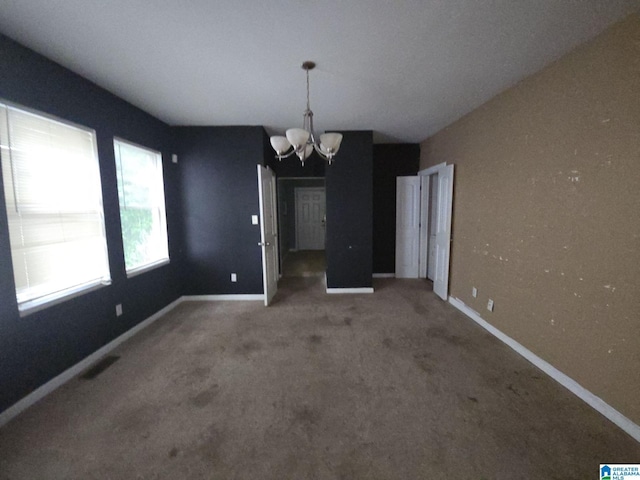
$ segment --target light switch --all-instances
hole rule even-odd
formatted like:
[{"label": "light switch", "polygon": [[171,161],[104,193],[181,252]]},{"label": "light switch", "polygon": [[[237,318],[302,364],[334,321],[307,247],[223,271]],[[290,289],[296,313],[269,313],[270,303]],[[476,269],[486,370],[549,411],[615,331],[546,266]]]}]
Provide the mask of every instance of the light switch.
[{"label": "light switch", "polygon": [[259,221],[259,219],[258,215],[252,215],[251,217],[252,221],[252,225],[258,225]]},{"label": "light switch", "polygon": [[235,273],[231,273],[231,282],[237,282],[237,274]]},{"label": "light switch", "polygon": [[177,154],[172,154],[172,163],[177,164],[178,162],[178,158]]}]

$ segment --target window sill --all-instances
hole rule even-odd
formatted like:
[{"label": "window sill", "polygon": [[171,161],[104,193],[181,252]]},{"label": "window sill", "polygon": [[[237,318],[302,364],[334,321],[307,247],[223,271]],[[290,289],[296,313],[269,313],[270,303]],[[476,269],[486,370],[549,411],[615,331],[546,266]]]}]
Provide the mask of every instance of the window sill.
[{"label": "window sill", "polygon": [[18,305],[19,315],[22,318],[31,314],[80,296],[85,294],[102,288],[111,284],[110,280],[106,281],[98,281],[71,288],[57,293],[48,295],[35,299],[26,301]]},{"label": "window sill", "polygon": [[127,278],[131,278],[141,274],[155,269],[170,263],[170,259],[166,258],[143,266],[137,267],[126,272]]}]

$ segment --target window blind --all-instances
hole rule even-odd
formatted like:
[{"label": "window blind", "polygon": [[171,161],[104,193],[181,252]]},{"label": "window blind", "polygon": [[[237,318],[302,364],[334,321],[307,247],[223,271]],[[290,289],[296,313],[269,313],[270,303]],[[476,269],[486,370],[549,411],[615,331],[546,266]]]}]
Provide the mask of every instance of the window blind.
[{"label": "window blind", "polygon": [[23,110],[9,105],[0,104],[0,146],[4,187],[17,300],[21,309],[29,309],[34,301],[46,301],[91,285],[109,282],[110,278],[108,266],[101,187],[95,132]]}]

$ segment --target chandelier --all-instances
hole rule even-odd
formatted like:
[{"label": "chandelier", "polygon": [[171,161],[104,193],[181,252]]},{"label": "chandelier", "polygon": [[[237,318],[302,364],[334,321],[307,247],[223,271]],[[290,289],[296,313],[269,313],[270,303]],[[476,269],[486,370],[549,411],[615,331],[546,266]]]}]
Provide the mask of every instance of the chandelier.
[{"label": "chandelier", "polygon": [[296,154],[300,160],[303,166],[306,159],[312,154],[314,150],[331,165],[335,156],[339,150],[343,135],[339,133],[325,133],[320,136],[320,140],[318,143],[314,134],[313,119],[313,113],[310,108],[309,95],[309,71],[315,68],[315,63],[311,61],[306,61],[302,64],[302,68],[306,71],[307,102],[303,117],[303,124],[302,128],[293,128],[286,130],[285,136],[272,136],[269,141],[276,153],[276,159],[281,160]]}]

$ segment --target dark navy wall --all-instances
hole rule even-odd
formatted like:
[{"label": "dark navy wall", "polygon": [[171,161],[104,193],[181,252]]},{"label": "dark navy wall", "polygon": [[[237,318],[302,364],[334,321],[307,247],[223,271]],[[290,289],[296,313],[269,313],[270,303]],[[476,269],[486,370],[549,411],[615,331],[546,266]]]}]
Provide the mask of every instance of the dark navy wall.
[{"label": "dark navy wall", "polygon": [[[170,130],[167,125],[79,76],[0,34],[0,98],[68,120],[95,130],[97,135],[112,285],[31,314],[23,318],[19,317],[14,289],[4,195],[0,181],[0,412],[35,389],[182,295],[180,276],[181,264],[178,244],[180,235],[178,220],[181,214],[175,165],[170,163],[171,145]],[[114,135],[162,152],[163,158],[171,264],[130,278],[126,279],[120,226],[113,143]],[[122,303],[124,314],[120,317],[115,316],[116,303]]]},{"label": "dark navy wall", "polygon": [[418,144],[376,144],[373,148],[373,189],[374,193],[373,206],[373,273],[395,273],[395,264],[396,180],[398,176],[416,175],[419,169],[419,163],[420,149]]},{"label": "dark navy wall", "polygon": [[[260,227],[251,223],[251,215],[259,215],[259,205],[257,175],[257,164],[264,165],[266,135],[262,127],[175,127],[174,131],[179,157],[179,167],[182,190],[184,249],[186,272],[185,293],[189,295],[218,294],[263,294],[261,249],[258,245],[260,238]],[[237,283],[230,282],[230,273],[237,273]]]},{"label": "dark navy wall", "polygon": [[373,177],[373,136],[371,131],[348,131],[342,132],[344,136],[340,150],[332,166],[326,166],[326,201],[327,229],[326,251],[327,273],[327,287],[332,288],[359,288],[372,286],[372,253]]}]

